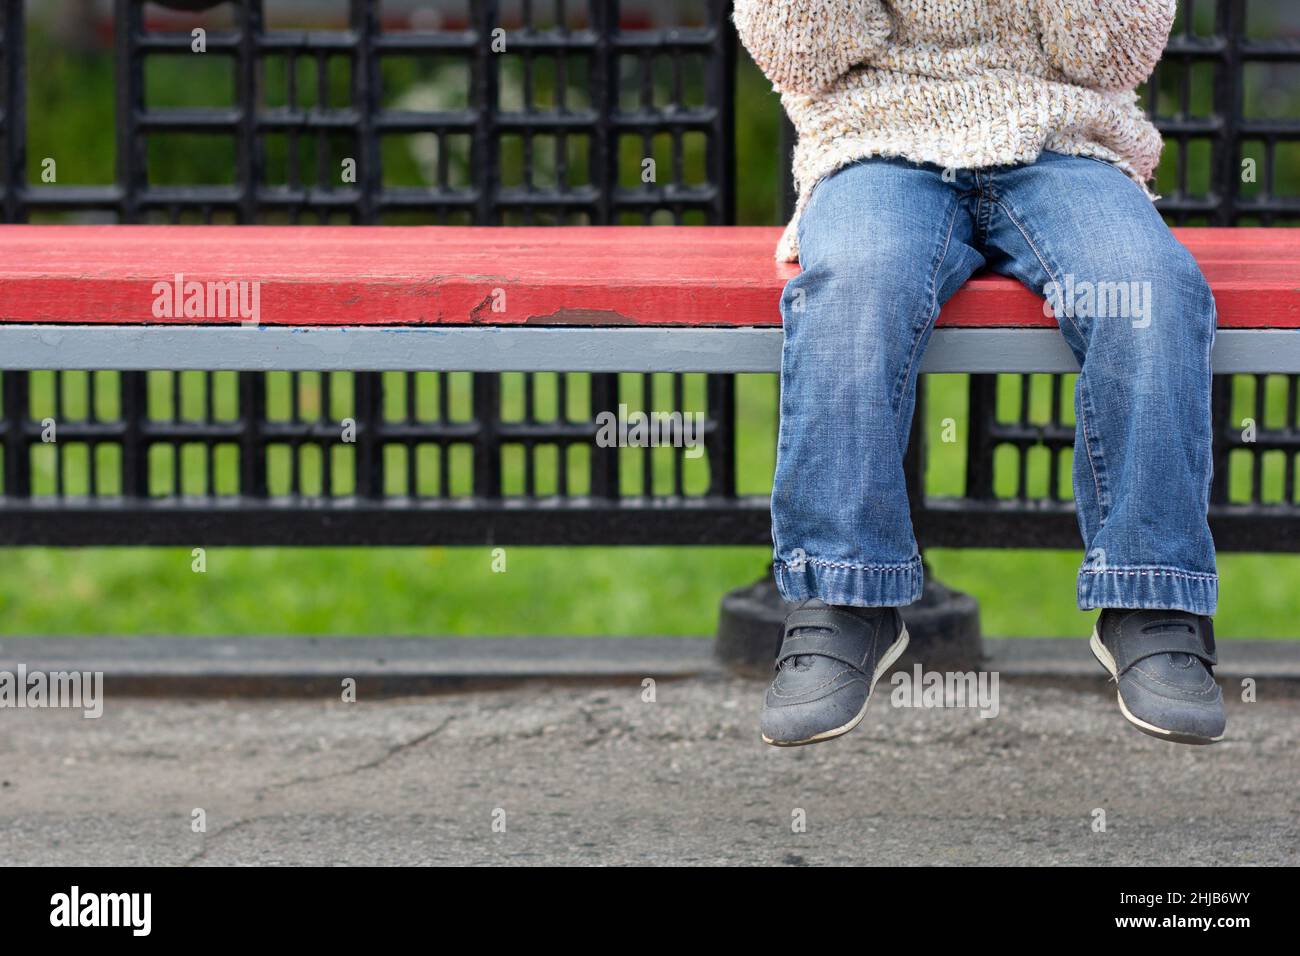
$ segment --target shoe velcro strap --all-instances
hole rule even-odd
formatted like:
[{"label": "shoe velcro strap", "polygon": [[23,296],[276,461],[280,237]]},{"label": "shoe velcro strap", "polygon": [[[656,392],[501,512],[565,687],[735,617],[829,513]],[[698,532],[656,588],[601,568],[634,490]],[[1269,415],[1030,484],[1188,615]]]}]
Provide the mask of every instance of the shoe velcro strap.
[{"label": "shoe velcro strap", "polygon": [[827,657],[841,662],[861,671],[865,665],[865,654],[858,658],[843,648],[842,634],[847,631],[865,628],[870,630],[871,624],[853,615],[830,608],[799,609],[790,615],[786,622],[784,639],[776,660],[777,666],[791,657],[810,655]]},{"label": "shoe velcro strap", "polygon": [[[1131,651],[1116,655],[1116,665],[1119,673],[1123,674],[1141,661],[1153,656],[1169,653],[1184,653],[1195,657],[1210,665],[1218,665],[1217,656],[1213,649],[1207,647],[1199,634],[1171,632],[1158,634],[1158,643],[1143,644],[1133,647]],[[1129,639],[1120,643],[1120,648],[1127,648],[1139,642]]]}]

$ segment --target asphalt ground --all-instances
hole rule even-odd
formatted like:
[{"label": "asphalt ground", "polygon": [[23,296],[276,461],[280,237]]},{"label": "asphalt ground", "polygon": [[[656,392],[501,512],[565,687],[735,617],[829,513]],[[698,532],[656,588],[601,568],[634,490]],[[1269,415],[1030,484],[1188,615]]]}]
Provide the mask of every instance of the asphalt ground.
[{"label": "asphalt ground", "polygon": [[[108,697],[99,720],[65,709],[0,709],[0,863],[81,865],[634,864],[1029,864],[1162,865],[1293,864],[1300,862],[1300,698],[1266,693],[1250,704],[1229,684],[1227,740],[1211,747],[1176,746],[1142,735],[1123,721],[1101,671],[1056,687],[1025,677],[1001,681],[997,717],[983,719],[975,709],[895,707],[883,681],[863,723],[845,738],[805,748],[779,749],[761,744],[756,724],[763,684],[714,674],[659,679],[651,701],[641,681],[608,677],[573,684],[529,678],[501,689],[402,697],[327,698]],[[196,810],[202,810],[206,830],[195,833]]]}]

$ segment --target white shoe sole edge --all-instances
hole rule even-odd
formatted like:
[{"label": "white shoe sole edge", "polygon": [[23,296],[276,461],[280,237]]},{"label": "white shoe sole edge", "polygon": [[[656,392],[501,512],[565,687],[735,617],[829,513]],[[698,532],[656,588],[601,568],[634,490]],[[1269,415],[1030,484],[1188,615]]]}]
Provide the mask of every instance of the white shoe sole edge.
[{"label": "white shoe sole edge", "polygon": [[[1128,709],[1117,688],[1117,699],[1122,715],[1132,724],[1145,733],[1163,740],[1188,744],[1207,744],[1221,741],[1225,735],[1206,737],[1185,734],[1159,727],[1136,717]],[[1112,655],[1105,647],[1095,626],[1090,641],[1090,648],[1096,658],[1110,674],[1118,682],[1117,666]]]},{"label": "white shoe sole edge", "polygon": [[901,629],[900,636],[888,649],[875,669],[866,699],[859,711],[849,722],[837,728],[821,732],[805,739],[789,741],[772,739],[764,734],[762,738],[765,743],[780,747],[800,746],[834,738],[847,733],[855,728],[865,716],[877,682],[893,665],[907,648],[909,641],[909,634],[905,625]]}]

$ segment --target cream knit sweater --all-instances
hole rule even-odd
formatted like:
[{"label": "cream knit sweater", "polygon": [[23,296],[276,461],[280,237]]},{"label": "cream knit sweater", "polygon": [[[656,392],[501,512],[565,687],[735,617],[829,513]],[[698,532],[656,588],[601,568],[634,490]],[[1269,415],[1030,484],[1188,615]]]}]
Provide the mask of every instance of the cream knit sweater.
[{"label": "cream knit sweater", "polygon": [[962,169],[1033,161],[1043,149],[1112,161],[1145,190],[1163,148],[1160,135],[1140,109],[1135,91],[1159,59],[1175,16],[1177,0],[736,0],[734,18],[742,42],[777,90],[799,136],[793,166],[799,197],[794,218],[779,241],[777,259],[797,260],[797,222],[814,184],[832,172],[864,156],[891,156]]}]

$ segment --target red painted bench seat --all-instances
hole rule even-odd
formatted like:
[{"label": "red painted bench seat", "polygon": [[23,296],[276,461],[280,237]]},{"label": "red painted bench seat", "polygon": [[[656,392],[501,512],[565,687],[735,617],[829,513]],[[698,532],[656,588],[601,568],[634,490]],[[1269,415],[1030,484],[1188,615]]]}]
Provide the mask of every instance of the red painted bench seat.
[{"label": "red painted bench seat", "polygon": [[[529,228],[417,227],[59,226],[0,225],[0,322],[41,324],[231,324],[225,319],[156,319],[152,313],[155,282],[187,281],[260,283],[260,324],[299,326],[487,325],[691,327],[718,326],[779,326],[778,294],[797,267],[772,261],[778,230],[764,227],[607,227]],[[1300,329],[1300,229],[1192,228],[1174,231],[1199,261],[1217,297],[1222,329]],[[1056,327],[1043,312],[1041,299],[1012,280],[992,275],[973,278],[944,309],[938,325],[951,328]]]}]

